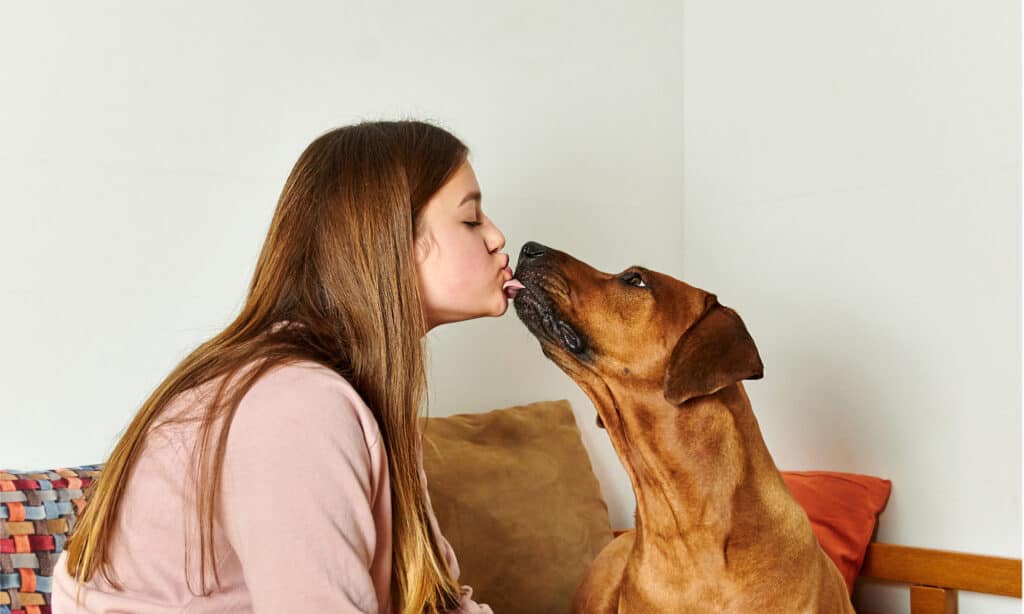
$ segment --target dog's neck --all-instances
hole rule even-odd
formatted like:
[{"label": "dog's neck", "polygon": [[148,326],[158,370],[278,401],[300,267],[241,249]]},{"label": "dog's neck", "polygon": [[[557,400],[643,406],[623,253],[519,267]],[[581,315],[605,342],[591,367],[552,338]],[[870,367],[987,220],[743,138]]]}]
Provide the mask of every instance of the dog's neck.
[{"label": "dog's neck", "polygon": [[[652,402],[650,395],[618,394],[605,385],[606,403],[612,403],[604,424],[632,482],[637,502],[635,556],[668,558],[674,564],[710,570],[724,566],[731,547],[733,552],[755,533],[760,548],[772,543],[764,531],[773,521],[787,522],[780,512],[793,502],[767,449],[741,382],[713,394],[676,407],[661,398]],[[644,548],[647,543],[657,543],[659,548]],[[778,525],[768,531],[787,529]]]}]

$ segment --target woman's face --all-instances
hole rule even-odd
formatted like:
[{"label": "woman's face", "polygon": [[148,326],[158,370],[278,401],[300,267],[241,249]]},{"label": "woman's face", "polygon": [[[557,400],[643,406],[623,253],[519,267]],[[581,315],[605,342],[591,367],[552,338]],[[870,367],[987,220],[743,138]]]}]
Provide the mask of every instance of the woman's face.
[{"label": "woman's face", "polygon": [[504,235],[482,211],[480,189],[469,161],[463,163],[453,176],[428,202],[421,214],[421,232],[416,239],[416,261],[420,291],[429,330],[438,325],[485,316],[499,316],[505,313],[509,300],[503,290],[503,283],[512,277],[508,255],[500,252],[505,244]]}]

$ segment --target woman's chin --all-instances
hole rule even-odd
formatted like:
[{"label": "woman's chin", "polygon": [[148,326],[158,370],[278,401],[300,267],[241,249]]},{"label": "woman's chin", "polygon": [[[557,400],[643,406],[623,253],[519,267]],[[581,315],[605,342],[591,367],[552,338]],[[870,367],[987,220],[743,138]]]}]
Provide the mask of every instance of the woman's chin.
[{"label": "woman's chin", "polygon": [[509,301],[503,297],[501,303],[497,308],[496,312],[494,314],[495,318],[503,315],[507,312],[509,305]]},{"label": "woman's chin", "polygon": [[504,291],[501,291],[496,313],[494,315],[497,317],[505,314],[509,307],[512,301],[504,293]]}]

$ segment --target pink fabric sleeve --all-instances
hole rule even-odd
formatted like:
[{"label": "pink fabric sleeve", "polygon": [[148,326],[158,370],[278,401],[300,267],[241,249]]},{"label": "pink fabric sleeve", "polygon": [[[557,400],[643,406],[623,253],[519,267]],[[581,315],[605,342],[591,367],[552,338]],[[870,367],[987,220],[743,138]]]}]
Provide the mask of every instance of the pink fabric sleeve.
[{"label": "pink fabric sleeve", "polygon": [[343,382],[325,373],[293,366],[265,373],[245,395],[232,421],[224,459],[220,523],[240,562],[255,613],[312,612],[379,614],[379,598],[371,572],[378,538],[373,510],[380,476],[388,469],[382,442],[367,440],[366,416],[356,411]]}]

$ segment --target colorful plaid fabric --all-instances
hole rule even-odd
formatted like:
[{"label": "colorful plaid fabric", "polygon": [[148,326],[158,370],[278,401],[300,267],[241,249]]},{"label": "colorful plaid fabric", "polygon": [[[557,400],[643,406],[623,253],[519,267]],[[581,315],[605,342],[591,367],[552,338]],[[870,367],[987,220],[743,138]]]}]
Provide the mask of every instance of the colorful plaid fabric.
[{"label": "colorful plaid fabric", "polygon": [[100,474],[103,464],[41,471],[0,470],[0,614],[50,614],[50,609],[53,568],[87,502],[85,490]]}]

